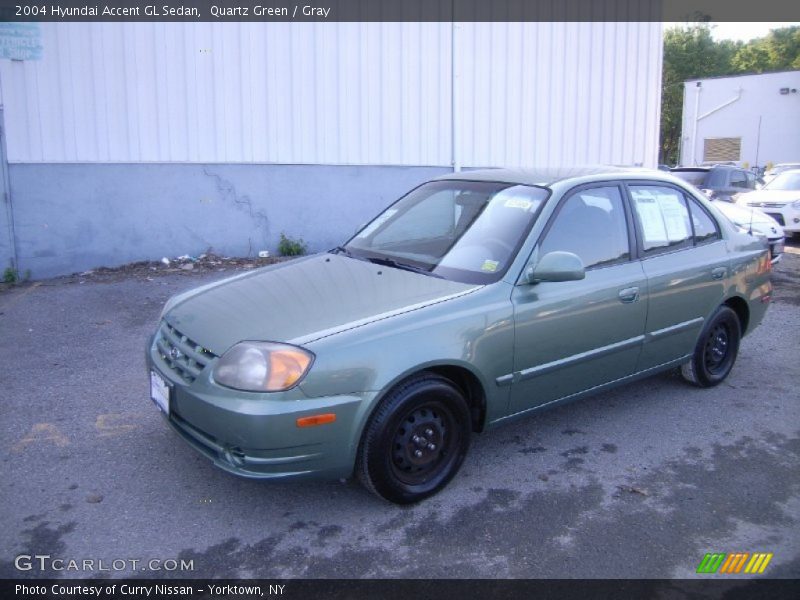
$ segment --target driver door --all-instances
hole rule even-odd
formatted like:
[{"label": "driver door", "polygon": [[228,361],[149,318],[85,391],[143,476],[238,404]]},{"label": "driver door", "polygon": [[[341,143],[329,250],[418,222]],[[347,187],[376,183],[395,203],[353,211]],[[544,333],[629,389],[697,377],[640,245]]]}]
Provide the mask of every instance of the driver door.
[{"label": "driver door", "polygon": [[643,342],[648,299],[647,281],[640,260],[635,260],[630,211],[619,184],[605,183],[577,189],[561,200],[534,252],[535,258],[556,250],[572,252],[580,257],[586,269],[585,280],[558,282],[518,283],[512,293],[515,326],[514,371],[512,380],[510,415],[563,399],[634,373]]}]

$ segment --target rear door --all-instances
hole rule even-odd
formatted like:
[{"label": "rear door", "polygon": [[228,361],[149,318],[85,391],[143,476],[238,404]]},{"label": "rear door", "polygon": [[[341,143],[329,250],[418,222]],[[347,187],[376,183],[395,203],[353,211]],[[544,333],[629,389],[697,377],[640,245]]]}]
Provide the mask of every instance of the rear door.
[{"label": "rear door", "polygon": [[647,283],[640,261],[635,260],[632,218],[620,183],[603,183],[576,189],[561,200],[533,254],[539,257],[551,251],[568,251],[579,255],[586,269],[586,278],[578,281],[519,284],[512,291],[515,325],[514,373],[498,382],[512,384],[510,413],[517,413],[561,399],[631,374],[635,369],[643,341],[647,302]]},{"label": "rear door", "polygon": [[727,251],[718,226],[712,215],[695,199],[683,190],[668,183],[656,182],[631,183],[627,185],[635,218],[643,267],[648,280],[649,304],[645,332],[645,340],[637,371],[646,370],[691,354],[705,320],[722,301],[724,294],[724,282],[729,270]]}]

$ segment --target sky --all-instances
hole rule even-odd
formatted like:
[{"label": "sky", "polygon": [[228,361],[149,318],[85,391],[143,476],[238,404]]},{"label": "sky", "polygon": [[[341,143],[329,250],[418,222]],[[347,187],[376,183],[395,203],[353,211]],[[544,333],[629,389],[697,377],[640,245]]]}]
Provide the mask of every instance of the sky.
[{"label": "sky", "polygon": [[776,28],[800,25],[800,23],[795,22],[787,23],[765,22],[752,22],[748,23],[728,22],[720,22],[713,25],[712,32],[713,37],[717,40],[726,39],[746,41],[767,35],[771,29]]},{"label": "sky", "polygon": [[[735,22],[716,22],[712,24],[712,35],[715,40],[727,39],[746,42],[752,39],[762,37],[768,34],[771,29],[793,26],[800,26],[800,22],[749,22],[745,23]],[[679,23],[669,22],[664,24],[664,28],[681,27],[686,26],[688,23]]]}]

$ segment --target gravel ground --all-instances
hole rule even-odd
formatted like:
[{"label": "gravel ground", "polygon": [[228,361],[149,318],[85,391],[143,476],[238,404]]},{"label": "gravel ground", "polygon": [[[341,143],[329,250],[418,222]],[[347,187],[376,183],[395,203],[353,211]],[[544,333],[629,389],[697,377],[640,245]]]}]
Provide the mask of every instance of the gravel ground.
[{"label": "gravel ground", "polygon": [[[661,375],[477,436],[462,471],[443,493],[417,506],[401,508],[379,501],[352,482],[267,483],[236,478],[214,467],[169,430],[150,400],[143,351],[164,301],[174,293],[231,273],[205,269],[94,277],[86,275],[0,289],[1,387],[0,453],[3,463],[0,559],[0,577],[123,575],[205,577],[690,577],[705,552],[765,551],[775,553],[766,576],[800,577],[800,408],[798,401],[800,318],[800,244],[794,242],[774,274],[776,294],[763,325],[743,341],[739,360],[730,378],[716,389],[700,390],[688,387],[674,374]],[[193,560],[193,572],[16,571],[13,558],[20,554],[47,554],[55,558],[97,561],[167,559]]]}]

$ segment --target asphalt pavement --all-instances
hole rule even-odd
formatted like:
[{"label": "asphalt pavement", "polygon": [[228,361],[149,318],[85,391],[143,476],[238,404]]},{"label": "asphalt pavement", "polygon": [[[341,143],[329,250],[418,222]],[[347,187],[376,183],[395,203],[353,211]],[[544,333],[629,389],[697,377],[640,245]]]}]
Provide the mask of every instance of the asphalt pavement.
[{"label": "asphalt pavement", "polygon": [[[0,577],[168,576],[173,577],[560,577],[692,577],[705,552],[773,552],[766,577],[800,577],[800,245],[795,241],[774,273],[775,297],[762,326],[744,339],[734,372],[724,384],[705,391],[688,386],[674,373],[661,375],[476,436],[462,471],[441,494],[410,508],[381,502],[354,482],[273,483],[241,479],[217,469],[170,430],[150,399],[143,347],[168,296],[231,272],[85,280],[78,277],[27,284],[0,291],[0,450],[3,482],[0,521]],[[66,562],[22,570],[19,555],[46,555]],[[93,560],[92,569],[70,569],[70,561]],[[194,570],[172,570],[171,560],[190,562]]]}]

